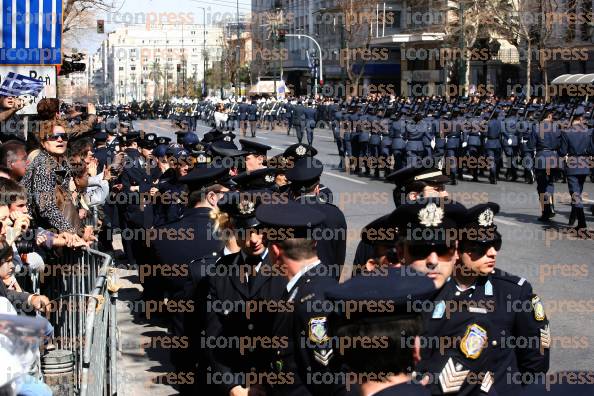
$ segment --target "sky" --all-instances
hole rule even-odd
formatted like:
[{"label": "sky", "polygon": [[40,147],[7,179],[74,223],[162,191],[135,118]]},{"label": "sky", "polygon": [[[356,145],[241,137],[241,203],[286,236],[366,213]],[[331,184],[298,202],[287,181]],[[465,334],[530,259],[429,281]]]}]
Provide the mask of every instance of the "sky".
[{"label": "sky", "polygon": [[[117,6],[112,12],[99,14],[96,18],[105,20],[105,29],[106,33],[114,30],[118,27],[123,27],[127,23],[134,23],[143,24],[155,20],[165,23],[179,24],[184,23],[190,23],[203,24],[203,11],[200,7],[204,7],[206,11],[206,21],[208,25],[230,16],[235,17],[237,8],[237,0],[115,0]],[[92,53],[96,51],[106,36],[98,34],[95,27],[91,29],[81,29],[72,36],[76,37],[71,44],[72,47]],[[239,0],[239,13],[248,14],[251,8],[251,0]]]}]

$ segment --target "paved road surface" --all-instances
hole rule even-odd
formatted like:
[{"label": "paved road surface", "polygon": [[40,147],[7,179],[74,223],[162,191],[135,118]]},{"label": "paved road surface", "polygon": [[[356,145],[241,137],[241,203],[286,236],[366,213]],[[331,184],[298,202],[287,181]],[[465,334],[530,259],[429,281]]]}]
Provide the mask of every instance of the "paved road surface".
[{"label": "paved road surface", "polygon": [[[594,314],[594,298],[592,293],[594,281],[593,253],[594,240],[568,240],[568,234],[564,232],[570,208],[566,198],[564,203],[559,200],[556,206],[558,214],[550,226],[545,227],[536,220],[540,215],[536,186],[519,183],[500,182],[496,185],[491,185],[484,180],[480,183],[465,182],[447,189],[456,199],[468,206],[487,201],[495,201],[502,206],[496,222],[505,240],[497,262],[499,267],[529,280],[546,305],[553,335],[551,371],[577,369],[586,370],[594,367]],[[393,186],[378,180],[346,174],[333,168],[339,161],[330,131],[322,130],[316,132],[314,143],[319,152],[318,158],[326,164],[322,182],[333,191],[335,204],[343,210],[347,219],[350,236],[347,249],[347,263],[352,260],[361,228],[372,220],[393,210],[392,194]],[[270,155],[276,155],[295,142],[294,131],[289,138],[284,130],[273,132],[259,131],[255,140],[273,147]],[[136,122],[137,128],[175,138],[174,129],[168,120]],[[585,190],[587,202],[594,203],[594,186],[588,182]],[[567,195],[567,187],[562,184],[556,184],[557,192]],[[200,125],[197,132],[200,137],[211,128]],[[589,221],[594,228],[594,217],[588,216]]]}]

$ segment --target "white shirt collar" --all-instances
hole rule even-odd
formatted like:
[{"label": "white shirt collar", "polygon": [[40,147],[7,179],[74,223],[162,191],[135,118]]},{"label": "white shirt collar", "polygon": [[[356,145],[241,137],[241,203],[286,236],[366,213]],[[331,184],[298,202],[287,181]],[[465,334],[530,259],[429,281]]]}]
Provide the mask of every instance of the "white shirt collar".
[{"label": "white shirt collar", "polygon": [[318,259],[317,261],[310,264],[302,268],[288,283],[286,287],[287,291],[290,292],[296,284],[301,277],[310,270],[322,262]]},{"label": "white shirt collar", "polygon": [[469,287],[465,289],[463,289],[459,286],[457,282],[455,282],[455,287],[456,285],[457,290],[461,292],[473,289],[476,290],[476,283]]}]

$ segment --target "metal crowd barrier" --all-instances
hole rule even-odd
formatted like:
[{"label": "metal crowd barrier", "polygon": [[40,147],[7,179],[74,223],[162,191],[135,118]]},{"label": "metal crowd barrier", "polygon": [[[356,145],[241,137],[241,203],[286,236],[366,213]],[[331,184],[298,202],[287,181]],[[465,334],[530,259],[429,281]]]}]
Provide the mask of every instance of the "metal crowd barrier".
[{"label": "metal crowd barrier", "polygon": [[[54,394],[99,396],[117,394],[116,368],[117,326],[116,309],[117,291],[111,256],[91,248],[78,250],[62,249],[61,257],[46,264],[46,268],[38,280],[40,292],[48,296],[53,305],[48,319],[54,328],[54,337],[51,343],[58,350],[52,350],[45,356],[42,365],[47,384],[54,384]],[[94,210],[85,225],[96,226],[98,220]],[[58,379],[63,382],[71,382],[72,391],[66,390],[64,383],[59,383]],[[67,364],[70,363],[70,374],[66,375]],[[60,380],[56,374],[64,375]]]}]

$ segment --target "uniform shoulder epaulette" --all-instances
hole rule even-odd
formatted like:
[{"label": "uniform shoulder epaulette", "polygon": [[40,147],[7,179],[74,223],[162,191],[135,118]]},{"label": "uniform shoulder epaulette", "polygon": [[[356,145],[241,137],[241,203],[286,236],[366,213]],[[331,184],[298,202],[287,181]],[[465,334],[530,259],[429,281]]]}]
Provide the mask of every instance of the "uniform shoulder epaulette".
[{"label": "uniform shoulder epaulette", "polygon": [[300,299],[300,303],[303,303],[307,301],[313,299],[311,298],[315,297],[315,295],[314,293],[311,293],[307,295]]},{"label": "uniform shoulder epaulette", "polygon": [[515,284],[519,287],[521,287],[528,283],[528,282],[525,278],[514,275],[506,272],[499,269],[495,269],[492,274],[491,276],[496,279],[503,280],[510,283]]}]

